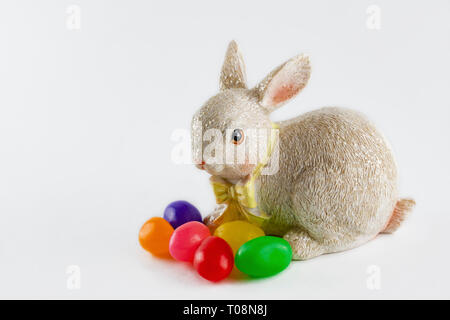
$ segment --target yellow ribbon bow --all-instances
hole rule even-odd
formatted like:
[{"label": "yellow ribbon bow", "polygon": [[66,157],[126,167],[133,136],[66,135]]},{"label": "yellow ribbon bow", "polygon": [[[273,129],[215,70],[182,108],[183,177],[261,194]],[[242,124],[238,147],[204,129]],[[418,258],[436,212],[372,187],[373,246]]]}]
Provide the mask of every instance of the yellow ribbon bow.
[{"label": "yellow ribbon bow", "polygon": [[212,176],[210,180],[216,200],[219,205],[217,215],[219,216],[212,222],[216,227],[226,222],[237,220],[246,220],[256,225],[260,226],[270,217],[259,208],[255,196],[255,181],[259,176],[262,170],[267,164],[272,153],[277,135],[278,125],[272,123],[272,128],[266,155],[262,162],[257,164],[251,175],[244,181],[233,184],[217,176]]},{"label": "yellow ribbon bow", "polygon": [[230,200],[238,201],[242,205],[249,208],[255,208],[257,205],[256,201],[254,197],[254,185],[249,183],[245,184],[232,184],[215,176],[211,178],[211,185],[212,183],[214,193],[216,197],[216,202],[219,204],[225,203]]}]

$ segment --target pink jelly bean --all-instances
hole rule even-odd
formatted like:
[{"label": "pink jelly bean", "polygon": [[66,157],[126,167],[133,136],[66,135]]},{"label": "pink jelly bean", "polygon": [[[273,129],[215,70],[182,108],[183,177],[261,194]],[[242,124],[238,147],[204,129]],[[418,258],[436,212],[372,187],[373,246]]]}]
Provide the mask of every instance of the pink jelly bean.
[{"label": "pink jelly bean", "polygon": [[193,262],[195,252],[200,245],[203,240],[209,236],[210,236],[210,232],[207,226],[199,222],[195,221],[191,221],[184,224],[178,227],[173,233],[170,240],[169,245],[169,251],[172,257],[177,260],[182,261]]}]

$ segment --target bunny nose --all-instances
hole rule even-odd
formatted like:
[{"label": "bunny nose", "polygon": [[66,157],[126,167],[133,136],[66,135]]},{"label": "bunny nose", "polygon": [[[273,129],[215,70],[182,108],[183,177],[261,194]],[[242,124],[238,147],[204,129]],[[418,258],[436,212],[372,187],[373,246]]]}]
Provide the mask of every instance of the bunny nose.
[{"label": "bunny nose", "polygon": [[200,170],[205,170],[204,165],[205,165],[205,161],[203,161],[199,164],[196,164],[197,168],[202,169]]}]

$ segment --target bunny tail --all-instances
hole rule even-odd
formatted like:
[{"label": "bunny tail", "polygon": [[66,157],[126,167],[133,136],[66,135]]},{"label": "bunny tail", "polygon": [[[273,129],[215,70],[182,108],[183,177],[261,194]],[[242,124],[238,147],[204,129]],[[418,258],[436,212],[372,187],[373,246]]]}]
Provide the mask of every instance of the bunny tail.
[{"label": "bunny tail", "polygon": [[391,217],[386,225],[385,229],[380,233],[390,234],[394,232],[399,228],[402,223],[406,218],[416,203],[413,199],[399,199],[396,203],[394,210]]}]

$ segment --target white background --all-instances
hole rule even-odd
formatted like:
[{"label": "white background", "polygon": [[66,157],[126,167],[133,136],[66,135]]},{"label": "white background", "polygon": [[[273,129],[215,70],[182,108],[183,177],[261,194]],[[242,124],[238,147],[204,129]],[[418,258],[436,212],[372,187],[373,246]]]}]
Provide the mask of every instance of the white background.
[{"label": "white background", "polygon": [[[355,298],[450,298],[449,254],[450,102],[450,0],[419,1],[179,1],[16,1],[1,1],[0,8],[0,298],[239,298],[254,299]],[[415,197],[417,206],[407,223],[393,236],[382,236],[360,248],[303,262],[293,262],[286,271],[270,279],[256,280],[228,279],[220,284],[212,284],[202,279],[186,264],[155,259],[141,249],[137,241],[138,229],[149,217],[162,215],[165,205],[174,200],[185,199],[196,205],[205,216],[213,207],[214,201],[207,175],[190,165],[173,163],[171,153],[177,142],[171,139],[174,129],[189,129],[192,114],[218,89],[218,76],[227,44],[232,39],[237,39],[246,60],[249,83],[254,85],[276,66],[297,53],[310,54],[313,69],[311,81],[299,97],[272,115],[274,120],[286,119],[322,106],[336,105],[354,108],[368,115],[393,145],[399,167],[401,195]],[[80,266],[82,286],[77,290],[68,290],[66,268],[71,265]],[[367,7],[377,5],[381,10],[381,29],[375,30],[367,28]],[[73,3],[81,9],[81,29],[71,30],[66,10]],[[379,269],[380,290],[371,290],[367,283],[371,264]]]}]

